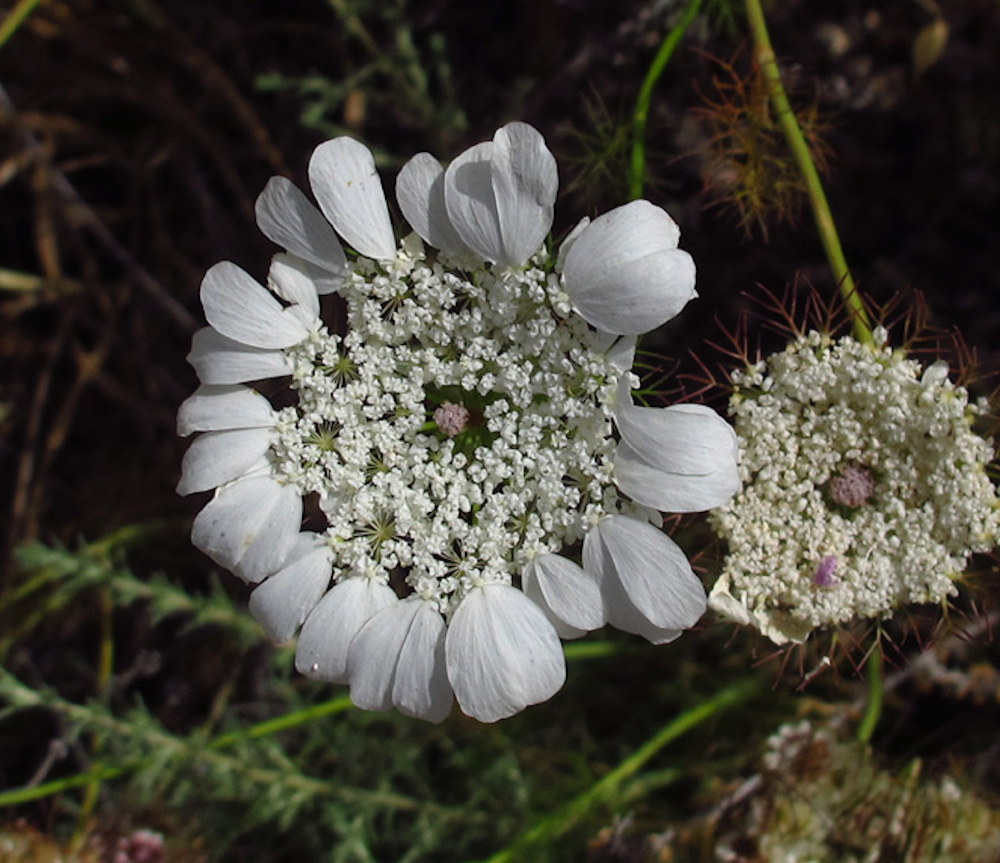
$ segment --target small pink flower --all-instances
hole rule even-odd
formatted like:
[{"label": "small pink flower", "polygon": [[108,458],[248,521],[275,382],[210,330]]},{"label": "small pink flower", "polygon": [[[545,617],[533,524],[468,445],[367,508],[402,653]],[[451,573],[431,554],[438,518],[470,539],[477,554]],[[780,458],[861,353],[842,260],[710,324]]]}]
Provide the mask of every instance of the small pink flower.
[{"label": "small pink flower", "polygon": [[863,466],[851,462],[842,468],[839,475],[834,477],[830,481],[830,494],[834,501],[847,507],[856,508],[865,504],[874,492],[874,481],[870,470]]},{"label": "small pink flower", "polygon": [[814,576],[814,581],[817,586],[822,587],[832,587],[836,582],[834,573],[837,563],[837,556],[832,554],[823,558]]},{"label": "small pink flower", "polygon": [[148,830],[136,830],[128,835],[119,838],[113,859],[114,863],[162,863],[165,858],[165,844],[162,834]]},{"label": "small pink flower", "polygon": [[433,415],[434,421],[440,430],[450,437],[454,437],[465,430],[471,413],[464,406],[445,401],[435,411]]}]

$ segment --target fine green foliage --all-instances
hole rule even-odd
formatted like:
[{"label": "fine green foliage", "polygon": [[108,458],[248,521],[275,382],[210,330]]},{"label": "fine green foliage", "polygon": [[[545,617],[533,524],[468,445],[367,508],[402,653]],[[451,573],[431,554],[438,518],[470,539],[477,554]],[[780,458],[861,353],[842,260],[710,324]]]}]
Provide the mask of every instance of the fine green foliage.
[{"label": "fine green foliage", "polygon": [[[457,100],[444,37],[439,33],[432,33],[419,45],[411,26],[405,0],[388,3],[374,3],[369,0],[328,0],[341,28],[342,51],[337,55],[342,67],[336,77],[326,74],[292,77],[276,72],[262,72],[257,79],[257,88],[264,93],[294,93],[302,105],[300,118],[303,126],[320,131],[327,137],[353,133],[365,122],[367,114],[393,111],[395,123],[414,129],[431,130],[437,148],[454,139],[467,128],[467,120]],[[376,152],[376,158],[383,165],[393,165],[393,158],[388,152]],[[375,33],[388,33],[381,38]]]}]

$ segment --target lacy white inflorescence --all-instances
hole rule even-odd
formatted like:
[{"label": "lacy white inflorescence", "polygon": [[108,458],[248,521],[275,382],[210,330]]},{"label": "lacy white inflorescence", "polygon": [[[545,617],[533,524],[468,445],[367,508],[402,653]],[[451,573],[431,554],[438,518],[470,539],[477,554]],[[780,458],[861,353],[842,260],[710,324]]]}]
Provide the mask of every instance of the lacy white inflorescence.
[{"label": "lacy white inflorescence", "polygon": [[[203,384],[179,411],[179,433],[200,432],[185,457],[180,493],[218,489],[194,523],[193,541],[216,561],[256,585],[250,609],[275,640],[287,641],[301,624],[297,668],[320,679],[349,683],[357,705],[442,720],[456,696],[464,712],[488,722],[550,697],[565,679],[560,637],[575,637],[608,623],[662,644],[696,622],[705,608],[704,591],[680,549],[662,532],[656,510],[701,511],[726,501],[738,487],[736,436],[726,422],[705,407],[686,405],[655,409],[632,404],[634,338],[673,317],[694,295],[694,264],[677,246],[680,232],[665,211],[639,200],[578,226],[553,258],[544,247],[557,189],[556,163],[537,130],[515,122],[458,157],[446,170],[427,153],[408,161],[396,181],[396,200],[415,233],[397,244],[371,153],[352,138],[337,138],[316,149],[309,174],[320,211],[288,180],[273,178],[257,203],[258,224],[266,235],[287,250],[273,258],[266,289],[233,264],[219,263],[204,277],[202,299],[209,326],[196,335],[190,358]],[[295,404],[279,409],[245,383],[270,378],[289,379]],[[331,333],[320,319],[319,294],[337,293],[347,329]],[[302,532],[302,498],[315,494],[327,526]],[[346,257],[333,229],[358,253]]]},{"label": "lacy white inflorescence", "polygon": [[969,403],[967,391],[949,382],[946,365],[939,361],[926,368],[886,345],[886,331],[879,329],[871,346],[847,337],[836,340],[814,331],[793,341],[786,350],[732,376],[735,389],[730,404],[740,442],[743,488],[729,503],[712,512],[713,523],[730,548],[722,575],[710,595],[710,606],[734,620],[755,625],[776,642],[801,641],[815,628],[863,618],[881,618],[908,603],[938,602],[955,593],[954,579],[964,571],[971,553],[988,551],[996,544],[1000,527],[997,493],[985,470],[993,457],[992,445],[972,431],[972,421],[983,408]]}]

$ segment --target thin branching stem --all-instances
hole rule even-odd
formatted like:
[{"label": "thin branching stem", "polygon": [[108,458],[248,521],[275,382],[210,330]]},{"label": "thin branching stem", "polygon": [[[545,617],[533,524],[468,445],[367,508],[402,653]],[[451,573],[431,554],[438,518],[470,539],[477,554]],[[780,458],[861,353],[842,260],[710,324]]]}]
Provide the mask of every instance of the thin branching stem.
[{"label": "thin branching stem", "polygon": [[812,213],[830,266],[853,321],[855,337],[863,343],[871,344],[873,340],[870,321],[847,264],[833,217],[810,149],[787,96],[770,38],[760,0],[746,0],[747,13],[755,48],[755,56],[768,87],[768,94],[778,121],[806,184]]},{"label": "thin branching stem", "polygon": [[689,0],[680,22],[668,33],[647,73],[640,90],[632,120],[632,137],[631,162],[629,178],[631,199],[638,199],[643,196],[646,157],[645,136],[649,109],[654,89],[666,66],[689,26],[696,16],[703,0]]},{"label": "thin branching stem", "polygon": [[[225,734],[206,744],[190,741],[153,728],[143,727],[107,714],[98,706],[76,704],[49,692],[39,692],[25,685],[10,673],[0,669],[0,692],[11,705],[22,708],[47,707],[63,715],[72,722],[98,730],[103,734],[141,739],[146,746],[158,752],[169,752],[188,764],[200,762],[212,770],[239,774],[254,784],[263,787],[283,786],[311,795],[346,800],[357,800],[401,811],[432,810],[444,815],[455,814],[447,807],[416,800],[404,795],[353,787],[300,774],[254,767],[243,760],[217,751],[247,739],[255,739],[345,711],[351,707],[350,699],[343,696],[260,723],[245,730]],[[30,787],[0,792],[0,807],[47,797],[73,788],[139,771],[150,764],[151,759],[139,759],[126,765],[100,766],[86,773]]]}]

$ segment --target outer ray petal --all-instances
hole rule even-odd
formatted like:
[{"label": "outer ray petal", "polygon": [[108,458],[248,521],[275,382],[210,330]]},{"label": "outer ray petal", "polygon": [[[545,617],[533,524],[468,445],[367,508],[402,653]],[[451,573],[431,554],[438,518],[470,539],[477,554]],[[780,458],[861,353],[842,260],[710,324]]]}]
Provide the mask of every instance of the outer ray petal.
[{"label": "outer ray petal", "polygon": [[667,512],[684,513],[706,511],[721,505],[730,499],[740,489],[740,479],[736,459],[721,460],[711,472],[703,474],[685,474],[666,471],[650,466],[625,442],[621,441],[616,448],[614,466],[614,479],[620,490],[637,502]]},{"label": "outer ray petal", "polygon": [[597,582],[575,563],[560,555],[552,554],[541,554],[527,564],[522,573],[522,588],[525,594],[539,605],[549,618],[562,638],[576,638],[588,631],[600,628],[605,623],[602,600]]},{"label": "outer ray petal", "polygon": [[281,298],[299,307],[300,317],[311,329],[315,329],[320,323],[318,318],[320,310],[318,291],[309,271],[310,265],[305,261],[292,255],[278,253],[272,260],[268,275],[268,286]]},{"label": "outer ray petal", "polygon": [[292,368],[287,356],[281,351],[249,347],[225,336],[210,327],[205,327],[194,334],[191,350],[186,359],[193,366],[202,383],[215,385],[232,384],[283,376],[291,373]]},{"label": "outer ray petal", "polygon": [[288,348],[301,342],[309,335],[308,330],[299,317],[289,309],[284,309],[272,294],[238,266],[224,260],[210,268],[203,280],[200,294],[208,323],[221,334],[248,346],[259,348]]},{"label": "outer ray petal", "polygon": [[400,654],[410,628],[419,608],[420,599],[413,597],[388,605],[368,619],[351,642],[348,653],[347,674],[350,681],[350,696],[355,705],[363,709],[374,710],[389,710],[393,706],[392,689]]},{"label": "outer ray petal", "polygon": [[336,683],[348,683],[347,667],[351,642],[367,621],[384,608],[398,601],[394,591],[387,585],[376,580],[362,577],[352,577],[340,582],[323,597],[306,619],[300,634],[296,656],[296,669],[308,676]]},{"label": "outer ray petal", "polygon": [[703,405],[683,404],[660,408],[636,407],[632,402],[627,376],[623,376],[619,383],[614,414],[616,423],[623,439],[637,456],[653,468],[677,474],[704,475],[713,473],[723,468],[735,470],[738,457],[738,440],[732,427],[713,410]]},{"label": "outer ray petal", "polygon": [[346,257],[331,226],[319,211],[291,181],[283,177],[272,177],[257,200],[255,208],[258,226],[268,238],[281,247],[328,272],[342,276],[346,267]]},{"label": "outer ray petal", "polygon": [[694,625],[706,610],[705,590],[693,572],[684,553],[666,534],[649,524],[626,516],[614,515],[604,519],[587,534],[597,533],[620,581],[632,603],[655,626],[670,629],[685,629]]},{"label": "outer ray petal", "polygon": [[449,220],[466,246],[485,260],[496,263],[504,259],[504,249],[492,179],[490,161],[494,144],[490,142],[484,142],[468,149],[451,162],[445,173],[444,183],[446,204]]},{"label": "outer ray petal", "polygon": [[428,153],[420,153],[409,160],[402,168],[397,176],[395,191],[400,208],[407,221],[424,241],[435,248],[451,253],[463,251],[465,246],[449,219],[445,201],[444,170],[439,161]]},{"label": "outer ray petal", "polygon": [[283,485],[270,476],[254,476],[245,478],[219,489],[215,496],[195,518],[192,529],[192,542],[217,563],[254,584],[280,569],[299,531],[302,514],[302,503],[299,490],[291,484]]},{"label": "outer ray petal", "polygon": [[695,268],[690,256],[676,248],[680,230],[666,212],[644,201],[633,201],[597,218],[579,234],[566,254],[563,277],[565,288],[582,317],[597,328],[609,332],[628,335],[637,335],[654,329],[675,315],[694,296]]},{"label": "outer ray petal", "polygon": [[450,714],[454,698],[446,667],[445,646],[447,627],[441,615],[430,603],[423,602],[412,623],[402,650],[394,679],[392,696],[394,705],[404,714],[414,716],[436,723],[444,720]]},{"label": "outer ray petal", "polygon": [[392,260],[396,254],[396,243],[383,189],[371,151],[363,144],[351,137],[339,137],[322,144],[315,149],[309,164],[309,178],[314,193],[323,212],[338,233],[347,243],[361,254],[376,260]]},{"label": "outer ray petal", "polygon": [[609,623],[620,630],[642,636],[654,644],[670,643],[682,634],[681,630],[668,627],[655,626],[635,605],[627,593],[619,578],[615,564],[598,532],[592,529],[585,537],[583,548],[584,569],[599,581],[606,616]]},{"label": "outer ray petal", "polygon": [[183,458],[181,479],[176,489],[178,494],[185,495],[215,488],[243,476],[262,459],[267,452],[272,438],[271,428],[241,428],[229,430],[205,432],[192,442]]},{"label": "outer ray petal", "polygon": [[365,624],[351,643],[348,664],[352,700],[363,709],[386,710],[395,705],[402,713],[435,722],[441,722],[451,710],[452,692],[447,679],[444,654],[445,622],[433,605],[417,596],[412,596],[380,611]]},{"label": "outer ray petal", "polygon": [[332,572],[332,552],[328,544],[315,533],[304,532],[299,534],[290,552],[285,566],[258,586],[251,595],[248,608],[274,642],[283,643],[288,641],[322,597],[329,583]]},{"label": "outer ray petal", "polygon": [[542,135],[527,123],[516,122],[505,125],[494,134],[491,161],[491,176],[504,252],[502,263],[520,267],[540,249],[552,225],[554,205],[558,189],[558,173],[555,158],[546,146]]},{"label": "outer ray petal", "polygon": [[454,614],[448,628],[445,646],[448,676],[462,711],[483,722],[494,722],[512,715],[529,705],[545,701],[557,692],[565,680],[565,663],[558,635],[541,610],[522,592],[508,585],[491,584],[472,590],[464,599]]},{"label": "outer ray petal", "polygon": [[258,428],[273,427],[276,415],[270,403],[265,397],[248,387],[237,385],[214,386],[202,385],[180,405],[177,420],[177,433],[184,438],[195,432],[227,430],[241,428]]}]

